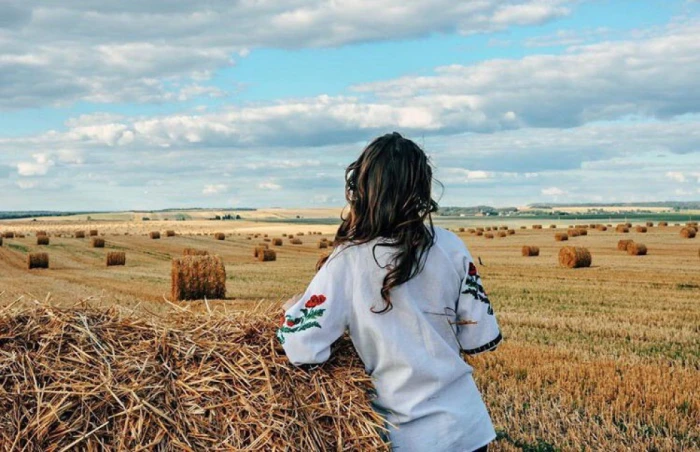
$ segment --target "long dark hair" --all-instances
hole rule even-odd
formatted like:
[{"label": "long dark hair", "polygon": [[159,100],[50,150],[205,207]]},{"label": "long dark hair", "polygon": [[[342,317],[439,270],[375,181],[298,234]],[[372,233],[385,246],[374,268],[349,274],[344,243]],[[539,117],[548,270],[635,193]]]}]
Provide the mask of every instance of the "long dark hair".
[{"label": "long dark hair", "polygon": [[[351,246],[359,245],[380,237],[388,239],[375,244],[372,251],[374,255],[377,246],[396,247],[397,251],[392,258],[380,292],[384,303],[383,310],[371,310],[376,313],[385,313],[393,308],[390,295],[391,289],[410,280],[422,270],[428,252],[434,243],[435,235],[431,214],[437,211],[438,205],[431,195],[433,177],[431,164],[423,150],[415,143],[395,132],[377,138],[366,147],[358,159],[348,166],[345,173],[346,186],[345,193],[349,208],[347,215],[340,214],[342,222],[337,231],[334,242],[336,247],[347,243]],[[323,257],[316,267],[320,269],[328,257]],[[427,218],[429,225],[424,224]]]}]

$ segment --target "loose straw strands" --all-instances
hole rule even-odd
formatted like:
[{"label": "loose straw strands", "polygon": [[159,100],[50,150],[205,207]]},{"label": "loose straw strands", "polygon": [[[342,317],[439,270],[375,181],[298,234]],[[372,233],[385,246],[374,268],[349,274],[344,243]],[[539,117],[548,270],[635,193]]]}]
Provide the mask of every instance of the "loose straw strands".
[{"label": "loose straw strands", "polygon": [[3,341],[0,367],[0,450],[141,450],[299,450],[386,450],[379,433],[384,422],[370,406],[368,391],[372,384],[347,338],[336,343],[331,360],[319,368],[308,371],[290,365],[274,336],[275,323],[268,314],[239,313],[227,318],[199,316],[185,310],[161,320],[149,321],[123,315],[115,308],[106,311],[89,308],[68,309],[40,308],[0,314],[0,337]]}]

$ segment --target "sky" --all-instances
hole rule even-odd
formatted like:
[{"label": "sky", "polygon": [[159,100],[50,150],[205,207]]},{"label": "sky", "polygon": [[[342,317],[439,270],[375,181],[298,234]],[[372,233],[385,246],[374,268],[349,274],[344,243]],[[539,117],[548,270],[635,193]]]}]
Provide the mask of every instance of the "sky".
[{"label": "sky", "polygon": [[375,136],[396,131],[416,141],[427,153],[444,188],[435,187],[435,196],[443,206],[519,206],[537,202],[581,202],[700,201],[700,0],[241,0],[177,0],[63,1],[0,0],[0,210],[144,210],[187,207],[327,207],[344,205],[344,170]]}]

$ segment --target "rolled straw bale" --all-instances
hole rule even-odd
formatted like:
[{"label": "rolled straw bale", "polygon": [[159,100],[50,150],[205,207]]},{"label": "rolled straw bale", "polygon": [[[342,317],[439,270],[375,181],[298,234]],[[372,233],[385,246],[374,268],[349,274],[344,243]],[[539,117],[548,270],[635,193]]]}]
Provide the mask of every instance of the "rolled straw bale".
[{"label": "rolled straw bale", "polygon": [[484,234],[484,232],[480,230],[477,230],[476,233],[477,236],[483,236]]},{"label": "rolled straw bale", "polygon": [[385,420],[371,406],[372,382],[347,336],[335,343],[329,361],[313,371],[292,366],[274,338],[279,317],[269,312],[230,312],[226,315],[170,312],[162,317],[150,316],[147,320],[115,309],[38,307],[15,310],[0,317],[0,331],[9,333],[0,358],[3,378],[3,409],[0,413],[0,445],[30,451],[106,450],[205,451],[213,450],[358,451],[389,451],[389,446],[380,440]]},{"label": "rolled straw bale", "polygon": [[291,239],[290,243],[296,245],[301,245],[303,243],[301,239],[295,238],[293,239]]},{"label": "rolled straw bale", "polygon": [[477,227],[476,229],[477,231],[484,232],[484,228],[482,227]]},{"label": "rolled straw bale", "polygon": [[629,232],[629,228],[627,226],[623,225],[619,225],[617,226],[616,227],[616,232],[621,233],[627,233]]},{"label": "rolled straw bale", "polygon": [[269,238],[264,238],[263,241],[266,242],[271,242],[271,239]]},{"label": "rolled straw bale", "polygon": [[507,231],[509,229],[508,226],[500,226],[499,229],[505,231]]},{"label": "rolled straw bale", "polygon": [[184,256],[173,259],[171,276],[172,288],[171,297],[175,300],[220,299],[226,298],[226,274],[223,262],[219,256]]},{"label": "rolled straw bale", "polygon": [[645,226],[636,226],[635,229],[636,232],[639,233],[646,233],[647,231],[647,227]]},{"label": "rolled straw bale", "polygon": [[299,232],[295,235],[300,236],[304,236],[304,232]]},{"label": "rolled straw bale", "polygon": [[491,233],[488,233],[484,234],[484,236],[486,239],[493,239],[494,237],[495,236]]},{"label": "rolled straw bale", "polygon": [[29,269],[33,269],[38,268],[45,269],[49,268],[49,255],[46,253],[29,253],[27,262]]},{"label": "rolled straw bale", "polygon": [[173,230],[167,230],[166,233],[166,237],[174,237],[176,234],[177,233]]},{"label": "rolled straw bale", "polygon": [[218,240],[225,240],[225,234],[223,233],[215,233],[214,236],[215,239]]},{"label": "rolled straw bale", "polygon": [[105,240],[102,238],[96,237],[92,237],[91,239],[90,246],[93,248],[104,248],[105,246]]},{"label": "rolled straw bale", "polygon": [[149,237],[152,239],[160,239],[161,237],[161,236],[160,232],[156,231],[153,231],[149,233]]},{"label": "rolled straw bale", "polygon": [[633,242],[629,244],[628,245],[626,250],[628,255],[646,255],[647,253],[647,248],[644,244]]},{"label": "rolled straw bale", "polygon": [[690,239],[695,238],[696,234],[696,231],[692,228],[686,227],[682,229],[681,228],[680,235],[681,237]]},{"label": "rolled straw bale", "polygon": [[558,225],[552,224],[548,227],[551,229],[555,229],[558,227],[556,226]]},{"label": "rolled straw bale", "polygon": [[112,251],[107,253],[106,260],[106,266],[124,266],[126,262],[126,253],[122,251]]},{"label": "rolled straw bale", "polygon": [[542,225],[532,225],[532,229],[542,229]]},{"label": "rolled straw bale", "polygon": [[668,227],[668,222],[664,221],[660,222],[658,224],[659,227]]},{"label": "rolled straw bale", "polygon": [[631,228],[632,226],[633,225],[629,222],[625,223],[625,225],[627,228]]},{"label": "rolled straw bale", "polygon": [[274,238],[272,241],[273,246],[283,246],[283,240],[280,238]]},{"label": "rolled straw bale", "polygon": [[652,222],[646,222],[646,226],[649,227],[653,227],[654,225],[654,223]]},{"label": "rolled straw bale", "polygon": [[539,256],[539,247],[533,246],[523,246],[522,249],[522,256]]},{"label": "rolled straw bale", "polygon": [[285,237],[287,237],[287,235],[288,234],[284,233],[282,235],[283,239]]},{"label": "rolled straw bale", "polygon": [[590,224],[589,223],[588,228],[593,229],[594,229],[598,226],[595,224]]},{"label": "rolled straw bale", "polygon": [[12,232],[6,231],[8,232],[4,232],[3,237],[7,239],[13,239],[15,236],[14,232]]},{"label": "rolled straw bale", "polygon": [[183,255],[186,256],[204,256],[209,255],[209,252],[205,250],[198,249],[192,248],[184,248],[183,251]]},{"label": "rolled straw bale", "polygon": [[527,227],[523,225],[524,226],[520,226],[520,229],[523,230],[527,229]]},{"label": "rolled straw bale", "polygon": [[41,235],[36,238],[37,240],[37,245],[49,245],[49,241],[50,241],[49,237],[46,235]]},{"label": "rolled straw bale", "polygon": [[75,231],[74,236],[76,238],[81,238],[79,239],[85,238],[85,231]]},{"label": "rolled straw bale", "polygon": [[580,230],[576,228],[572,229],[569,229],[567,232],[568,236],[573,237],[577,237],[581,235],[581,230]]},{"label": "rolled straw bale", "polygon": [[465,228],[463,227],[461,227],[457,230],[460,232],[465,232]]},{"label": "rolled straw bale", "polygon": [[607,227],[604,225],[598,225],[597,230],[602,231],[607,231]]},{"label": "rolled straw bale", "polygon": [[319,247],[319,249],[324,249],[328,248],[328,242],[324,241],[320,241],[318,245]]},{"label": "rolled straw bale", "polygon": [[477,230],[473,228],[469,228],[468,231],[469,233],[474,234],[476,231]]},{"label": "rolled straw bale", "polygon": [[568,241],[568,234],[564,233],[556,233],[554,237],[555,237],[555,241]]},{"label": "rolled straw bale", "polygon": [[626,251],[628,246],[632,243],[634,243],[633,240],[619,240],[617,246],[617,250],[620,251]]},{"label": "rolled straw bale", "polygon": [[248,236],[250,237],[246,237],[247,240],[252,240],[252,237]]},{"label": "rolled straw bale", "polygon": [[582,236],[587,236],[588,234],[588,233],[587,229],[578,229],[579,235]]},{"label": "rolled straw bale", "polygon": [[97,236],[98,234],[98,230],[92,229],[93,230],[89,230],[89,236]]},{"label": "rolled straw bale", "polygon": [[497,234],[499,238],[503,238],[507,236],[506,232],[504,231],[498,231],[498,233]]},{"label": "rolled straw bale", "polygon": [[586,248],[580,247],[567,246],[560,249],[558,259],[561,266],[572,268],[590,267],[592,260],[590,252]]},{"label": "rolled straw bale", "polygon": [[276,252],[275,250],[265,249],[261,249],[258,255],[258,260],[264,262],[271,261],[275,261],[276,259]]},{"label": "rolled straw bale", "polygon": [[0,248],[3,244],[3,237],[4,236],[0,235]]},{"label": "rolled straw bale", "polygon": [[515,235],[515,233],[516,231],[512,229],[509,229],[506,231],[507,235]]}]

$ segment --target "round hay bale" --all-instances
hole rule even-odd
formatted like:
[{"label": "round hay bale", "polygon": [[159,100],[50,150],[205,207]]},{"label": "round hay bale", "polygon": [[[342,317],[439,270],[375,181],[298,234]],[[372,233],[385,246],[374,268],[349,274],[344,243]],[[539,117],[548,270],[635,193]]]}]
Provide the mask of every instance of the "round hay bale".
[{"label": "round hay bale", "polygon": [[505,231],[498,231],[497,235],[498,235],[499,238],[505,238],[507,235]]},{"label": "round hay bale", "polygon": [[569,229],[567,232],[567,233],[569,237],[577,237],[581,235],[581,230],[575,228],[573,229]]},{"label": "round hay bale", "polygon": [[149,233],[149,237],[152,239],[160,239],[161,237],[161,236],[160,232],[156,231],[153,231]]},{"label": "round hay bale", "polygon": [[328,242],[321,240],[318,245],[319,249],[327,249],[328,247]]},{"label": "round hay bale", "polygon": [[300,236],[304,236],[304,232],[299,232],[295,235]]},{"label": "round hay bale", "polygon": [[653,227],[654,225],[654,223],[652,222],[646,222],[646,226],[649,227]]},{"label": "round hay bale", "polygon": [[266,242],[271,242],[271,239],[269,238],[264,238],[263,241]]},{"label": "round hay bale", "polygon": [[484,236],[486,239],[493,239],[494,237],[495,236],[491,233],[488,233],[484,234]]},{"label": "round hay bale", "polygon": [[3,243],[3,237],[4,236],[0,235],[0,247],[2,247]]},{"label": "round hay bale", "polygon": [[484,234],[484,232],[480,230],[477,230],[475,234],[478,236],[483,236]]},{"label": "round hay bale", "polygon": [[75,238],[79,238],[80,239],[85,238],[85,231],[75,231],[74,236]]},{"label": "round hay bale", "polygon": [[97,236],[99,231],[94,229],[89,231],[89,236]]},{"label": "round hay bale", "polygon": [[522,256],[530,257],[531,256],[539,256],[539,251],[540,253],[539,247],[533,246],[523,246],[522,249]]},{"label": "round hay bale", "polygon": [[548,227],[551,229],[555,229],[558,227],[556,226],[558,225],[552,224]]},{"label": "round hay bale", "polygon": [[626,251],[629,245],[635,242],[632,241],[634,240],[619,240],[617,246],[617,250],[620,251]]},{"label": "round hay bale", "polygon": [[166,237],[174,237],[176,234],[177,233],[173,230],[167,230],[166,233]]},{"label": "round hay bale", "polygon": [[639,233],[646,233],[647,231],[647,227],[645,226],[636,226],[635,229],[636,232]]},{"label": "round hay bale", "polygon": [[4,238],[8,239],[12,239],[16,237],[15,236],[14,232],[8,232],[10,231],[3,233]]},{"label": "round hay bale", "polygon": [[457,230],[460,232],[465,232],[465,228],[461,227]]},{"label": "round hay bale", "polygon": [[276,252],[275,250],[265,249],[261,249],[258,255],[258,260],[262,262],[275,261],[276,261]]},{"label": "round hay bale", "polygon": [[532,229],[542,229],[542,225],[532,225]]},{"label": "round hay bale", "polygon": [[515,235],[516,230],[510,229],[506,231],[507,235]]},{"label": "round hay bale", "polygon": [[524,226],[520,226],[521,231],[522,230],[526,230],[527,228],[527,227],[523,225]]},{"label": "round hay bale", "polygon": [[681,237],[690,239],[695,238],[696,234],[696,231],[692,228],[688,227],[684,227],[686,228],[681,229],[680,234]]},{"label": "round hay bale", "polygon": [[508,226],[500,226],[499,229],[505,231],[507,231],[509,229]]},{"label": "round hay bale", "polygon": [[623,225],[619,225],[617,226],[616,227],[616,232],[621,233],[627,233],[629,232],[629,228],[627,226]]},{"label": "round hay bale", "polygon": [[49,257],[48,253],[29,253],[27,259],[28,269],[49,269]]},{"label": "round hay bale", "polygon": [[107,253],[106,260],[106,266],[124,266],[126,262],[126,253],[122,251],[112,251]]},{"label": "round hay bale", "polygon": [[668,222],[664,221],[663,222],[659,222],[658,225],[660,227],[668,227]]},{"label": "round hay bale", "polygon": [[598,227],[596,229],[600,231],[607,231],[607,227],[604,225],[598,225]]},{"label": "round hay bale", "polygon": [[484,232],[484,228],[482,227],[478,227],[477,226],[476,231]]},{"label": "round hay bale", "polygon": [[225,234],[223,233],[215,233],[214,236],[216,240],[225,240]]},{"label": "round hay bale", "polygon": [[41,235],[37,237],[37,245],[41,245],[44,246],[49,245],[49,237],[45,235]]},{"label": "round hay bale", "polygon": [[586,248],[580,247],[567,246],[560,249],[558,257],[559,263],[562,266],[570,268],[575,268],[590,267],[592,260],[590,252]]},{"label": "round hay bale", "polygon": [[99,237],[92,237],[91,239],[90,246],[93,248],[104,248],[105,246],[105,240]]},{"label": "round hay bale", "polygon": [[183,249],[183,255],[186,256],[204,256],[209,255],[209,252],[205,250],[198,249],[192,248],[187,248]]},{"label": "round hay bale", "polygon": [[631,228],[632,227],[632,223],[628,222],[624,224],[627,228]]},{"label": "round hay bale", "polygon": [[223,262],[219,256],[185,256],[173,259],[171,275],[171,293],[172,299],[178,301],[182,300],[215,299],[223,299],[226,295],[226,274]]},{"label": "round hay bale", "polygon": [[633,242],[629,243],[626,250],[628,255],[646,255],[647,253],[647,248],[644,244]]},{"label": "round hay bale", "polygon": [[296,238],[292,238],[294,239],[290,240],[290,243],[294,245],[301,245],[303,243],[301,239]]},{"label": "round hay bale", "polygon": [[589,235],[586,233],[588,233],[587,229],[579,229],[578,231],[580,236],[585,236]]},{"label": "round hay bale", "polygon": [[568,241],[568,234],[566,233],[556,233],[554,237],[555,239],[555,241]]},{"label": "round hay bale", "polygon": [[274,238],[272,241],[273,246],[283,246],[283,240],[280,238]]}]

